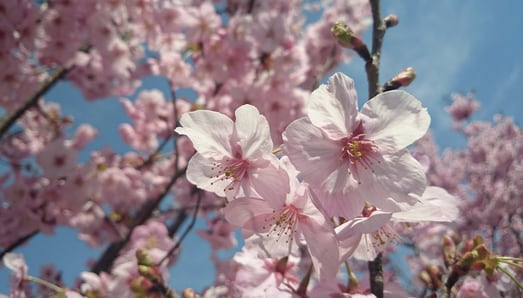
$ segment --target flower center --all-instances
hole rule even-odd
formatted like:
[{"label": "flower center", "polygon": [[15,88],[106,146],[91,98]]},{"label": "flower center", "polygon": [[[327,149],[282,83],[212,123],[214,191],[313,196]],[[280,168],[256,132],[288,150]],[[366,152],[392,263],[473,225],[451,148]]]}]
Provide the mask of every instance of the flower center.
[{"label": "flower center", "polygon": [[[382,251],[386,244],[391,243],[397,243],[399,236],[397,233],[389,223],[386,223],[377,230],[369,234],[370,241],[372,246],[378,251]],[[370,204],[366,202],[362,212],[362,217],[370,217],[372,213],[378,210],[375,206]]]},{"label": "flower center", "polygon": [[[273,215],[265,219],[266,224],[272,226],[266,236],[269,237],[275,234],[276,242],[283,238],[285,239],[285,243],[288,243],[293,240],[294,234],[296,231],[295,227],[298,220],[299,214],[298,210],[293,206],[285,206],[278,212],[275,210],[273,210]],[[267,226],[264,225],[263,229],[266,229]]]},{"label": "flower center", "polygon": [[380,160],[376,160],[377,145],[371,140],[367,139],[363,131],[363,128],[361,122],[360,123],[351,136],[341,140],[341,147],[339,159],[348,162],[350,171],[349,174],[353,173],[358,175],[358,169],[368,170],[369,168],[372,172],[372,166],[375,160],[380,164]]},{"label": "flower center", "polygon": [[[229,183],[225,186],[224,191],[231,191],[248,175],[249,163],[247,160],[236,158],[232,159],[226,159],[215,163],[211,169],[215,174],[210,177],[213,179],[216,181],[229,181]],[[214,181],[210,183],[213,185]]]},{"label": "flower center", "polygon": [[397,241],[399,237],[398,235],[390,225],[391,224],[386,224],[380,228],[376,231],[371,233],[371,238],[372,244],[374,248],[380,251],[384,248],[386,244],[393,244],[399,242]]}]

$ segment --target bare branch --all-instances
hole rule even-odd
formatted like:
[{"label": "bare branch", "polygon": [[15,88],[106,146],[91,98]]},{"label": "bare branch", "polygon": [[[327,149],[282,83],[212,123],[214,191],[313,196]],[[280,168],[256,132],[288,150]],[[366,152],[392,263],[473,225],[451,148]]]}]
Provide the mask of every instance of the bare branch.
[{"label": "bare branch", "polygon": [[23,244],[30,239],[39,233],[39,230],[36,230],[20,238],[10,245],[3,251],[0,254],[0,260],[8,253],[12,251]]}]

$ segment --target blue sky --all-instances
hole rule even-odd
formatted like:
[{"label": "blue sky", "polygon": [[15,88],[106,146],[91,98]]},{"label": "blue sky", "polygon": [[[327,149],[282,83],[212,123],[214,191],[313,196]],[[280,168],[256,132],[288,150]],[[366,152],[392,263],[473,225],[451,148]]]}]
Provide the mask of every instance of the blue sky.
[{"label": "blue sky", "polygon": [[[436,139],[441,146],[459,147],[464,145],[462,139],[450,129],[451,123],[443,108],[450,103],[450,93],[456,91],[468,92],[473,90],[483,106],[473,119],[490,120],[495,113],[501,113],[515,118],[520,125],[523,121],[523,39],[520,31],[523,26],[523,19],[519,16],[523,8],[523,1],[417,0],[391,1],[382,0],[382,16],[392,13],[399,16],[400,24],[386,33],[382,58],[381,78],[383,82],[405,67],[412,66],[417,70],[417,79],[406,90],[419,98],[428,109],[432,117],[431,129],[435,132]],[[69,229],[58,229],[54,236],[39,235],[28,245],[17,250],[24,253],[30,267],[30,274],[38,275],[40,264],[56,263],[62,271],[66,281],[69,285],[80,272],[87,269],[85,262],[87,258],[96,258],[101,251],[87,248]],[[50,101],[61,101],[64,114],[73,114],[78,123],[88,122],[102,128],[99,136],[90,147],[98,149],[119,140],[117,128],[126,118],[118,101],[113,99],[87,103],[81,99],[80,93],[67,84],[61,83],[46,98]],[[208,258],[210,251],[207,244],[192,232],[184,243],[179,265],[172,270],[170,284],[175,290],[190,287],[200,289],[212,283],[214,277],[211,264]],[[340,70],[353,77],[362,101],[367,95],[367,85],[362,62],[357,58]],[[7,293],[8,281],[6,269],[0,268],[0,293]],[[161,80],[149,79],[145,84],[147,88],[160,88],[167,92],[167,84]],[[366,42],[370,42],[370,30],[362,37]],[[202,223],[198,223],[196,229],[204,227]]]}]

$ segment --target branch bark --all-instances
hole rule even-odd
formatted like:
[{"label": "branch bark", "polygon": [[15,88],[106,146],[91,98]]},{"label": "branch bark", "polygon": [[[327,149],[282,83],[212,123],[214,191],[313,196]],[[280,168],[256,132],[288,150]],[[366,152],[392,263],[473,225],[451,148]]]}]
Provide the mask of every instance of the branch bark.
[{"label": "branch bark", "polygon": [[369,99],[381,92],[381,89],[379,81],[379,68],[381,53],[382,46],[385,33],[386,29],[385,22],[382,20],[380,10],[380,0],[370,0],[371,7],[373,20],[372,45],[371,56],[372,56],[372,60],[366,64],[365,68],[366,68],[367,77],[369,84]]},{"label": "branch bark", "polygon": [[368,261],[368,265],[370,277],[370,284],[371,292],[378,298],[384,298],[384,287],[383,274],[382,259],[382,255],[383,254],[379,253],[374,261]]},{"label": "branch bark", "polygon": [[[381,17],[380,6],[380,0],[370,0],[373,21],[372,42],[371,56],[372,58],[365,66],[367,75],[369,100],[381,92],[381,89],[379,81],[379,72],[381,52],[386,26]],[[368,261],[369,275],[369,280],[372,294],[379,298],[384,297],[383,271],[382,262],[382,255],[380,252],[374,261]]]}]

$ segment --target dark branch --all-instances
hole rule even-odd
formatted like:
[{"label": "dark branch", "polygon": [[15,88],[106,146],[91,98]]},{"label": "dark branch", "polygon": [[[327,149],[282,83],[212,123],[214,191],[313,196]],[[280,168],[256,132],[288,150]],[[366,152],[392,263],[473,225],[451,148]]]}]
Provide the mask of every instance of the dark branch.
[{"label": "dark branch", "polygon": [[129,230],[124,239],[109,245],[100,258],[93,267],[91,271],[97,274],[103,271],[108,271],[112,266],[119,253],[129,241],[134,228],[145,223],[150,218],[152,214],[158,207],[163,198],[167,195],[171,188],[177,180],[179,178],[186,174],[186,168],[184,168],[171,177],[171,179],[162,193],[158,195],[158,197],[153,200],[148,201],[141,206],[139,211],[134,218],[130,226]]},{"label": "dark branch", "polygon": [[384,298],[384,287],[383,274],[382,259],[382,255],[383,254],[379,253],[374,261],[369,261],[368,263],[371,292],[378,298]]},{"label": "dark branch", "polygon": [[36,230],[20,238],[6,248],[5,250],[0,253],[0,260],[8,253],[12,251],[39,233],[39,230]]},{"label": "dark branch", "polygon": [[380,4],[379,0],[370,0],[371,7],[373,20],[372,47],[371,56],[372,54],[372,60],[366,64],[367,77],[369,84],[369,99],[381,92],[380,88],[379,77],[379,67],[382,47],[384,35],[386,30],[386,26],[381,17],[380,8]]}]

